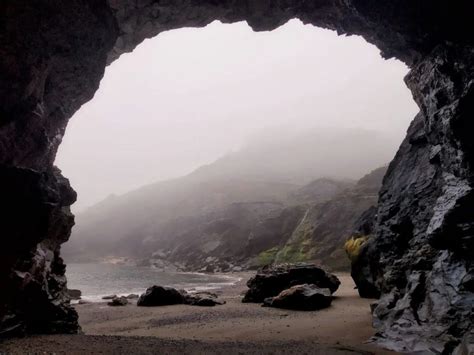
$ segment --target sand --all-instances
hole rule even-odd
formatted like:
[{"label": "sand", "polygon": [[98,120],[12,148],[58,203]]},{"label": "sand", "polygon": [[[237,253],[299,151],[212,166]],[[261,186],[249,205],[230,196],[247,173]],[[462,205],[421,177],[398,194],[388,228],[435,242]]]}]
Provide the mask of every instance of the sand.
[{"label": "sand", "polygon": [[122,307],[110,307],[105,304],[85,304],[76,306],[84,335],[54,336],[40,336],[6,341],[0,344],[0,352],[49,352],[75,354],[95,353],[112,354],[181,354],[190,353],[207,354],[211,353],[228,354],[270,354],[283,353],[314,354],[395,354],[367,342],[374,332],[371,326],[370,300],[359,298],[353,282],[349,275],[338,275],[342,283],[331,306],[323,310],[311,312],[291,311],[262,307],[258,304],[245,304],[240,302],[242,292],[246,289],[245,282],[252,274],[241,273],[242,281],[235,285],[219,290],[220,298],[226,301],[225,305],[208,308],[182,305],[146,308],[132,304]]}]

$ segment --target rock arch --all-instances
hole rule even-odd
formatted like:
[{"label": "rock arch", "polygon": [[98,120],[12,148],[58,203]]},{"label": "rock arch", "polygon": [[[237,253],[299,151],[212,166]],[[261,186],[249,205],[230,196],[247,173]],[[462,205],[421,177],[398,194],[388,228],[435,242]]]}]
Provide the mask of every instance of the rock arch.
[{"label": "rock arch", "polygon": [[412,68],[406,80],[420,108],[384,180],[374,231],[375,236],[364,249],[358,275],[379,290],[383,296],[374,310],[374,322],[381,339],[394,348],[429,348],[450,351],[456,347],[464,334],[472,334],[473,322],[472,308],[474,285],[472,254],[474,240],[473,147],[474,79],[474,25],[470,18],[469,1],[414,0],[107,0],[5,0],[0,5],[0,202],[1,206],[0,227],[2,247],[0,251],[0,334],[44,332],[74,332],[78,330],[77,315],[65,300],[65,266],[60,256],[60,245],[68,239],[74,219],[68,207],[75,201],[75,193],[53,163],[68,120],[80,106],[92,98],[97,89],[106,65],[148,38],[170,29],[203,26],[217,19],[227,23],[245,20],[256,31],[273,30],[293,17],[317,26],[336,30],[340,34],[357,34],[379,47],[384,57],[398,57]]}]

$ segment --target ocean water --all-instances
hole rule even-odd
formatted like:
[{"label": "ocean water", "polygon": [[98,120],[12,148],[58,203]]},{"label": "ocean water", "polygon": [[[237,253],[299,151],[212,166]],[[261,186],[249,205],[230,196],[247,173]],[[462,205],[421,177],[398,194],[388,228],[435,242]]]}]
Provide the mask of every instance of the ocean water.
[{"label": "ocean water", "polygon": [[196,291],[215,290],[227,285],[231,285],[239,281],[238,277],[227,275],[193,273],[171,272],[164,272],[148,267],[139,267],[127,265],[121,265],[101,263],[87,263],[83,264],[68,264],[66,273],[68,280],[68,287],[71,289],[78,289],[82,291],[82,299],[92,302],[100,302],[103,296],[114,294],[119,295],[127,295],[132,293],[139,294],[143,293],[147,288],[153,285],[169,286],[180,289],[184,289],[188,291]]}]

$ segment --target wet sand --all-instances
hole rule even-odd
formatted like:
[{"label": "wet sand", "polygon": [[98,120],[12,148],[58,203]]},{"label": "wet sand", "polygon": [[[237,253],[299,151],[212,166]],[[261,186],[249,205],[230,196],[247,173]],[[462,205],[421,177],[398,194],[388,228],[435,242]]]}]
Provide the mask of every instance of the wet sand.
[{"label": "wet sand", "polygon": [[0,344],[0,351],[13,352],[52,352],[74,354],[94,353],[113,354],[172,354],[176,353],[263,354],[289,353],[308,354],[395,354],[366,342],[375,333],[371,325],[371,317],[369,307],[371,301],[359,298],[349,275],[339,275],[342,285],[336,293],[331,307],[323,310],[311,312],[292,311],[262,307],[258,304],[245,304],[240,302],[242,292],[246,289],[245,282],[252,274],[243,273],[241,283],[219,290],[220,298],[226,301],[225,305],[210,308],[182,305],[158,307],[138,307],[133,303],[123,307],[110,307],[105,304],[91,303],[76,306],[84,335],[56,336],[43,336],[7,341]]}]

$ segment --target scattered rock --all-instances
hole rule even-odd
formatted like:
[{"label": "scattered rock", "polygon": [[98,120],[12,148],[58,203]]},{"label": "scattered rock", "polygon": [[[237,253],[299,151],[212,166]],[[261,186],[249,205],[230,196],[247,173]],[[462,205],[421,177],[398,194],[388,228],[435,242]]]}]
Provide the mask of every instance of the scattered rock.
[{"label": "scattered rock", "polygon": [[184,304],[196,306],[212,306],[225,304],[225,302],[218,300],[218,295],[210,292],[205,292],[189,293],[184,290],[177,290],[171,287],[153,286],[148,288],[145,293],[141,295],[137,302],[137,306],[156,306],[180,304]]},{"label": "scattered rock", "polygon": [[274,297],[284,290],[288,289],[295,285],[310,284],[320,288],[329,289],[332,294],[338,289],[340,282],[336,276],[312,264],[285,264],[287,265],[272,266],[266,267],[258,271],[257,275],[250,279],[247,283],[249,289],[241,302],[262,302],[269,297]]},{"label": "scattered rock", "polygon": [[114,294],[115,295],[111,295],[103,296],[102,299],[105,300],[111,300],[118,297],[118,296]]},{"label": "scattered rock", "polygon": [[128,300],[126,297],[122,296],[121,297],[117,297],[113,298],[110,302],[106,303],[110,306],[124,306],[128,304]]},{"label": "scattered rock", "polygon": [[225,301],[219,301],[217,295],[213,293],[207,292],[202,292],[198,293],[192,293],[194,294],[186,293],[184,295],[185,299],[185,303],[190,305],[199,306],[211,307],[217,305],[221,305],[225,304]]},{"label": "scattered rock", "polygon": [[71,300],[80,300],[82,295],[82,294],[81,290],[75,289],[67,289],[67,293]]},{"label": "scattered rock", "polygon": [[326,288],[320,288],[315,285],[303,284],[305,285],[297,285],[285,290],[281,292],[275,297],[266,298],[264,301],[264,306],[288,309],[310,311],[329,307],[332,301],[332,296],[330,290]]},{"label": "scattered rock", "polygon": [[138,299],[139,297],[139,295],[135,294],[130,294],[125,297],[128,299]]},{"label": "scattered rock", "polygon": [[146,307],[154,306],[158,306],[180,304],[182,304],[186,301],[182,293],[175,289],[170,287],[164,287],[155,285],[147,289],[145,293],[140,296],[137,303],[137,306],[148,306]]}]

